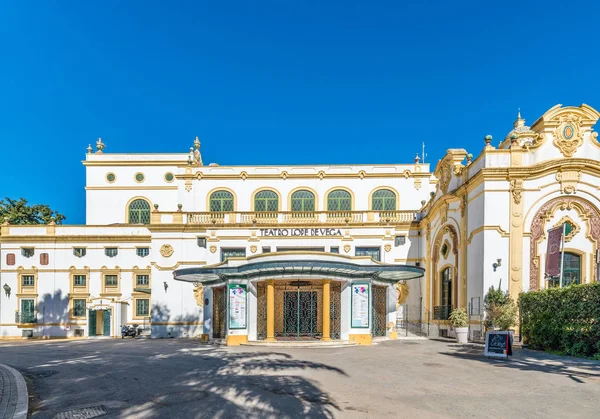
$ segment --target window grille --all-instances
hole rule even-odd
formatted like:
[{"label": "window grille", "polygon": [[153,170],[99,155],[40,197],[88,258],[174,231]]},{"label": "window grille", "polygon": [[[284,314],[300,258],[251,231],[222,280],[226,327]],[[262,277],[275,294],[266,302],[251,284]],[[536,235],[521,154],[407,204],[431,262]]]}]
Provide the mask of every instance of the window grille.
[{"label": "window grille", "polygon": [[139,286],[148,286],[149,284],[149,275],[136,275],[136,285]]},{"label": "window grille", "polygon": [[198,247],[205,248],[207,247],[207,239],[204,237],[198,237],[197,239],[197,243]]},{"label": "window grille", "polygon": [[118,276],[116,275],[105,275],[104,280],[105,278],[105,286],[108,287],[117,287],[118,285]]},{"label": "window grille", "polygon": [[141,199],[137,199],[130,203],[128,211],[130,224],[150,224],[150,204],[145,200]]},{"label": "window grille", "polygon": [[149,314],[149,299],[137,299],[136,302],[136,316],[140,317],[143,316],[148,316]]},{"label": "window grille", "polygon": [[74,256],[81,258],[82,257],[86,256],[86,248],[74,248],[73,251]]},{"label": "window grille", "polygon": [[350,193],[344,190],[334,190],[328,194],[327,203],[327,211],[352,211],[352,201]]},{"label": "window grille", "polygon": [[22,275],[22,286],[24,286],[31,287],[35,285],[35,279],[34,275]]},{"label": "window grille", "polygon": [[234,211],[233,196],[230,192],[221,190],[222,191],[217,191],[211,194],[209,202],[211,212],[230,212]]},{"label": "window grille", "polygon": [[277,212],[279,208],[278,196],[275,192],[271,191],[261,191],[256,194],[255,199],[254,206],[256,212]]},{"label": "window grille", "polygon": [[84,299],[74,299],[73,302],[73,317],[84,317],[86,313],[85,314],[86,306],[86,300]]},{"label": "window grille", "polygon": [[87,278],[86,275],[74,275],[73,278],[74,286],[78,286],[85,287],[86,285]]},{"label": "window grille", "polygon": [[118,252],[118,248],[105,248],[105,255],[109,257],[113,257],[117,256]]},{"label": "window grille", "polygon": [[315,211],[315,197],[313,193],[309,191],[305,190],[301,190],[293,193],[291,199],[291,210],[295,212],[311,212]]},{"label": "window grille", "polygon": [[395,245],[396,247],[400,246],[405,245],[406,241],[406,236],[396,236],[395,239]]},{"label": "window grille", "polygon": [[221,261],[224,261],[231,257],[245,257],[246,255],[246,249],[244,248],[230,248],[228,249],[221,249]]},{"label": "window grille", "polygon": [[372,209],[376,211],[392,211],[396,210],[396,195],[393,191],[386,189],[382,189],[374,192],[372,196]]},{"label": "window grille", "polygon": [[150,249],[146,247],[142,247],[144,248],[136,248],[136,252],[137,256],[142,257],[146,257],[149,255]]},{"label": "window grille", "polygon": [[375,260],[380,262],[380,248],[378,247],[356,247],[355,250],[355,255],[358,256],[369,256]]}]

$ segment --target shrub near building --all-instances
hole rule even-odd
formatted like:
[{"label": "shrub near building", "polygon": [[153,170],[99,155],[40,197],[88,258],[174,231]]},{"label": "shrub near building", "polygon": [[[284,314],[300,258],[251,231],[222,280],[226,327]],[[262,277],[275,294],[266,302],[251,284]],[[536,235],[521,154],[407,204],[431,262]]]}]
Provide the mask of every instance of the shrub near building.
[{"label": "shrub near building", "polygon": [[558,351],[565,355],[600,358],[600,283],[594,283],[583,285],[575,285],[564,288],[554,288],[521,294],[520,301],[522,316],[522,333],[526,343],[535,349]]}]

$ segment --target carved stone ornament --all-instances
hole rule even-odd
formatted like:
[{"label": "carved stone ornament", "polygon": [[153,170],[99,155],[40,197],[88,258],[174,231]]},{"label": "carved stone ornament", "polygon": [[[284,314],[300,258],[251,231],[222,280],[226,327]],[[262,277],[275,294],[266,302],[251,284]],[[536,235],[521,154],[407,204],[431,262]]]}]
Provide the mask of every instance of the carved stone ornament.
[{"label": "carved stone ornament", "polygon": [[517,179],[512,179],[510,182],[510,191],[512,194],[514,203],[518,206],[521,202],[522,198],[523,184],[523,180]]},{"label": "carved stone ornament", "polygon": [[211,246],[210,247],[210,251],[211,253],[215,253],[217,251],[217,247],[213,245]]},{"label": "carved stone ornament", "polygon": [[251,253],[256,253],[257,249],[257,246],[256,245],[252,245],[251,247],[250,245],[250,249]]},{"label": "carved stone ornament", "polygon": [[450,166],[450,162],[447,161],[443,161],[442,164],[440,173],[440,177],[439,181],[440,187],[444,195],[448,192],[448,188],[451,180],[451,176],[452,174]]},{"label": "carved stone ornament", "polygon": [[384,246],[384,250],[387,252],[390,252],[392,248],[393,247],[389,244],[387,244]]},{"label": "carved stone ornament", "polygon": [[577,191],[577,185],[581,178],[581,171],[560,171],[556,173],[556,180],[560,182],[561,186],[561,191],[566,194],[575,194]]},{"label": "carved stone ornament", "polygon": [[195,283],[193,292],[198,306],[203,307],[204,305],[204,287],[203,285],[199,283]]},{"label": "carved stone ornament", "polygon": [[347,244],[345,246],[344,244],[344,248],[343,246],[345,252],[348,253],[350,252],[351,248],[351,246]]},{"label": "carved stone ornament", "polygon": [[565,157],[572,157],[578,149],[583,143],[584,132],[581,128],[582,118],[574,114],[570,113],[559,118],[559,124],[554,132],[554,139],[553,143]]},{"label": "carved stone ornament", "polygon": [[397,307],[403,304],[405,304],[409,294],[409,289],[408,285],[406,281],[400,281],[396,284],[397,296]]},{"label": "carved stone ornament", "polygon": [[174,251],[174,250],[172,246],[168,244],[165,244],[161,246],[160,250],[160,254],[164,257],[169,257],[173,255]]}]

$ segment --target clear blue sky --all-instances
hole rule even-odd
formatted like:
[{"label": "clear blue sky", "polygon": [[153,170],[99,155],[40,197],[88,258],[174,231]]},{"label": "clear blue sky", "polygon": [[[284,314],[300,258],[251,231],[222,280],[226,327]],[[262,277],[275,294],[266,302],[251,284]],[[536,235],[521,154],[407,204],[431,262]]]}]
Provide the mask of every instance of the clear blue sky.
[{"label": "clear blue sky", "polygon": [[291,1],[95,1],[20,1],[3,1],[0,16],[2,55],[0,70],[0,162],[2,173],[0,197],[25,197],[33,203],[47,203],[67,215],[67,223],[85,222],[84,168],[81,164],[87,145],[102,136],[109,152],[186,152],[197,134],[201,138],[204,161],[222,164],[410,163],[425,140],[430,162],[435,163],[448,148],[463,147],[477,156],[482,148],[484,135],[493,134],[495,145],[511,129],[518,107],[530,124],[554,104],[600,106],[600,5],[591,1],[490,2],[432,1]]}]

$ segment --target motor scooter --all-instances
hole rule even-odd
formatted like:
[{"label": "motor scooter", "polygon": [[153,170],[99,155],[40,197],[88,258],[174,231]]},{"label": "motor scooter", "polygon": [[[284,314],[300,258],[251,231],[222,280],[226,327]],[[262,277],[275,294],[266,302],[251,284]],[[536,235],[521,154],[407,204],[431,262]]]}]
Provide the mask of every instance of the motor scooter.
[{"label": "motor scooter", "polygon": [[135,338],[139,335],[139,331],[137,323],[133,325],[122,325],[121,328],[121,335],[123,340],[125,336],[129,336]]}]

